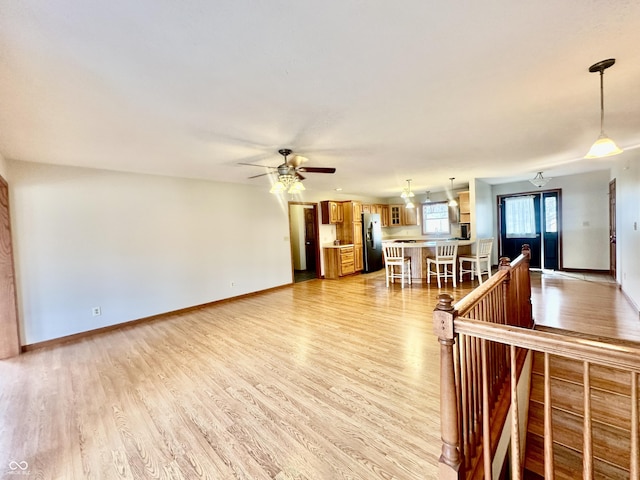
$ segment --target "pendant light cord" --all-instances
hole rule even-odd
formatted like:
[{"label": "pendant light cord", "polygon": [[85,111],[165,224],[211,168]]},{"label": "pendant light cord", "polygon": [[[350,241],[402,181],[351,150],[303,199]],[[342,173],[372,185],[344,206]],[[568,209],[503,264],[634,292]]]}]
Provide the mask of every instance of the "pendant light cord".
[{"label": "pendant light cord", "polygon": [[604,105],[603,84],[603,77],[604,69],[600,69],[600,94],[601,100],[600,104],[601,108],[601,134],[605,133],[604,132],[603,126],[604,120]]}]

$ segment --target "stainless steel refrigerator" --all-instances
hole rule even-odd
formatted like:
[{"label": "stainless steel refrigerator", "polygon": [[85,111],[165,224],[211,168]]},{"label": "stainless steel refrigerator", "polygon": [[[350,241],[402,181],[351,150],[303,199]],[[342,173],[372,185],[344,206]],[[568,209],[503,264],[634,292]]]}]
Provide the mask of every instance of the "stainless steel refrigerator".
[{"label": "stainless steel refrigerator", "polygon": [[362,213],[363,243],[363,272],[368,273],[380,270],[383,266],[382,255],[382,236],[380,214]]}]

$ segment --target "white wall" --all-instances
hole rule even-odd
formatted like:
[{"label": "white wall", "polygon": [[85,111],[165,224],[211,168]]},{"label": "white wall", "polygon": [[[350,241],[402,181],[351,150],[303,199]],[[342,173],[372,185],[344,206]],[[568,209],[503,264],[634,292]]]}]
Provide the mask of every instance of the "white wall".
[{"label": "white wall", "polygon": [[472,220],[474,237],[479,238],[485,238],[493,236],[495,221],[494,211],[495,199],[492,195],[491,186],[483,181],[476,179],[470,186],[470,192],[472,207]]},{"label": "white wall", "polygon": [[612,169],[611,178],[616,180],[616,223],[617,245],[617,280],[622,289],[635,305],[637,311],[640,307],[640,257],[638,253],[640,244],[640,150],[631,150],[615,157],[615,163]]},{"label": "white wall", "polygon": [[[552,178],[545,188],[550,189],[561,189],[562,240],[562,267],[568,269],[609,270],[609,252],[608,241],[609,231],[608,197],[609,169],[581,174]],[[535,191],[536,189],[529,181],[494,185],[492,191],[494,199],[493,204],[493,217],[497,218],[496,199],[498,195]],[[497,222],[494,226],[494,237],[498,238]]]},{"label": "white wall", "polygon": [[495,210],[494,206],[496,201],[492,193],[491,185],[479,179],[476,179],[470,183],[470,191],[472,238],[477,239],[494,237],[494,242],[492,248],[492,264],[497,266],[498,260],[498,243],[494,233],[496,221]]},{"label": "white wall", "polygon": [[[290,283],[291,271],[288,213],[265,188],[183,179],[9,161],[11,208],[21,335],[24,344],[30,344]],[[102,315],[94,318],[91,311],[94,306],[101,306]]]}]

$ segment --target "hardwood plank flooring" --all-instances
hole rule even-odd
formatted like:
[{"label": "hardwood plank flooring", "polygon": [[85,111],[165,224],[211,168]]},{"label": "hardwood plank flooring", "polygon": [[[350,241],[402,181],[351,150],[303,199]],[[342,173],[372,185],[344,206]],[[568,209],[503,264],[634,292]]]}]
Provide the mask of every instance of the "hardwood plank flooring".
[{"label": "hardwood plank flooring", "polygon": [[543,274],[537,273],[532,274],[532,299],[534,316],[537,324],[594,335],[636,341],[640,341],[640,319],[638,314],[618,288],[614,280],[609,275],[595,274],[581,274],[561,272],[547,272]]},{"label": "hardwood plank flooring", "polygon": [[[0,363],[0,478],[77,479],[128,479],[151,478],[184,479],[414,479],[437,478],[440,449],[439,412],[439,348],[432,330],[432,313],[439,290],[422,282],[401,289],[399,284],[387,289],[382,271],[333,281],[312,280],[281,289],[212,306],[148,323],[130,326],[63,345],[43,348]],[[442,288],[459,300],[474,286],[468,281],[457,288]],[[546,283],[534,278],[535,295],[547,302]],[[544,315],[544,309],[537,311],[538,322]],[[561,282],[551,288],[565,290]],[[590,290],[594,283],[582,282]]]}]

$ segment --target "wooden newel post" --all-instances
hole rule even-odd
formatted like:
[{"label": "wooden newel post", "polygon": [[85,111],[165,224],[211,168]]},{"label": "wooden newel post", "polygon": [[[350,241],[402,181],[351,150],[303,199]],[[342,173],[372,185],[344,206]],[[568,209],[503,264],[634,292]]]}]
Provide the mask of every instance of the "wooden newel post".
[{"label": "wooden newel post", "polygon": [[501,271],[506,270],[507,274],[502,285],[502,290],[503,312],[504,317],[501,322],[506,325],[513,324],[513,312],[511,308],[512,304],[511,291],[511,261],[509,257],[500,257],[499,260],[498,270]]},{"label": "wooden newel post", "polygon": [[520,326],[528,328],[533,328],[534,324],[533,314],[533,310],[531,302],[531,291],[530,272],[531,250],[529,244],[523,244],[522,247],[521,253],[525,258],[527,268],[522,280],[522,290],[521,294],[527,299],[526,307],[523,307],[521,322]]},{"label": "wooden newel post", "polygon": [[455,341],[454,334],[454,320],[455,316],[452,296],[448,294],[439,294],[433,318],[434,330],[440,344],[440,408],[442,448],[440,459],[440,479],[459,479],[461,463],[458,406],[455,378],[454,353],[453,349]]},{"label": "wooden newel post", "polygon": [[511,268],[511,262],[510,258],[506,257],[500,257],[499,261],[498,270],[510,270]]}]

